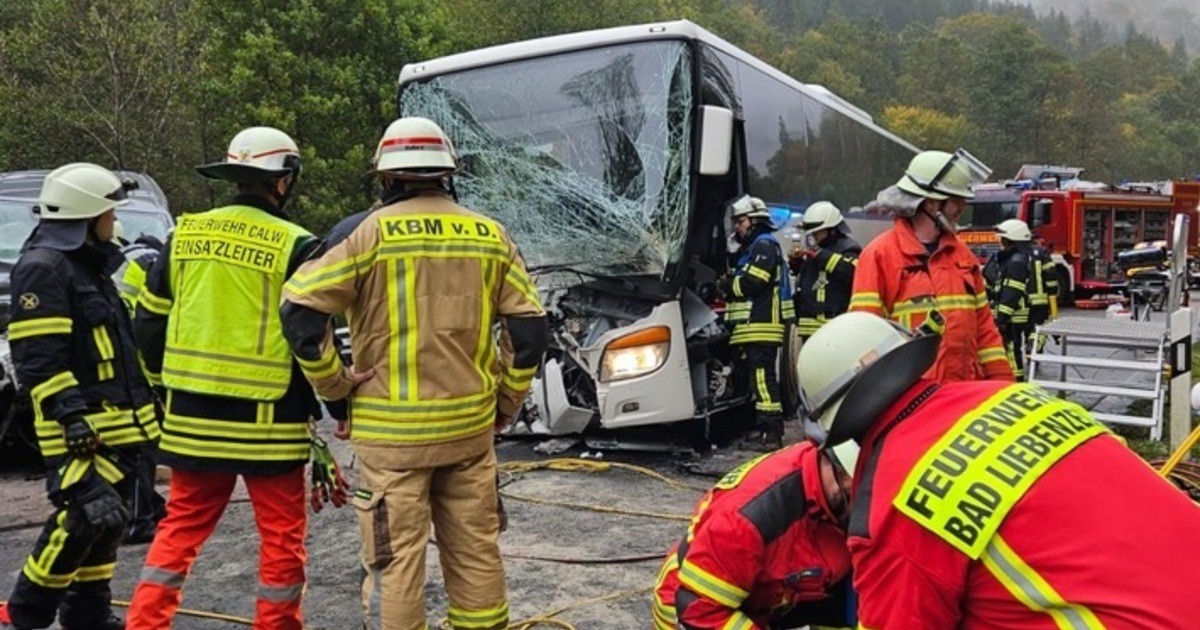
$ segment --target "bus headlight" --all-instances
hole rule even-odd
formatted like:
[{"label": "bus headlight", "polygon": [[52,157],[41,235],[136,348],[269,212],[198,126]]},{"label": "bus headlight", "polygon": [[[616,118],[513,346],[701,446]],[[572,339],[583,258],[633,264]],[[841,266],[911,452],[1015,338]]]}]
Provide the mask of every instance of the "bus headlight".
[{"label": "bus headlight", "polygon": [[616,339],[607,345],[602,356],[600,378],[601,382],[617,381],[645,375],[654,372],[664,364],[669,354],[670,344],[670,329],[664,326],[659,326],[638,331]]}]

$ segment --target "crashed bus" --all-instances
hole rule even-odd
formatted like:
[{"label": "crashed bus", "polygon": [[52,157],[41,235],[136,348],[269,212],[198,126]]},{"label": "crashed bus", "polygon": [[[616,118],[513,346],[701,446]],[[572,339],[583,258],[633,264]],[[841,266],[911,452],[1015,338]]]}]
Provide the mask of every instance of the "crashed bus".
[{"label": "crashed bus", "polygon": [[454,180],[462,204],[502,221],[520,247],[549,314],[552,340],[519,423],[546,434],[588,433],[709,418],[750,402],[749,389],[733,377],[735,356],[721,321],[723,303],[715,288],[718,277],[729,272],[727,201],[744,193],[756,194],[784,218],[820,199],[831,201],[846,211],[854,235],[863,243],[890,226],[890,217],[863,215],[861,208],[901,173],[917,149],[874,124],[869,116],[823,88],[800,83],[688,21],[597,30],[514,43],[406,65],[399,76],[398,105],[400,116],[424,116],[437,122],[453,140],[463,169]]}]

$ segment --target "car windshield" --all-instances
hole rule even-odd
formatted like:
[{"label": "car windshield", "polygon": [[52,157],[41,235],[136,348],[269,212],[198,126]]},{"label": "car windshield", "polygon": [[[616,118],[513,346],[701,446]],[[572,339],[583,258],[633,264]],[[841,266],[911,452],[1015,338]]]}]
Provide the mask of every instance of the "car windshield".
[{"label": "car windshield", "polygon": [[[0,201],[0,261],[14,262],[19,256],[22,247],[38,221],[38,216],[33,211],[30,202]],[[123,226],[128,240],[133,240],[144,234],[164,240],[171,227],[168,216],[164,212],[123,209],[117,209],[117,215]]]},{"label": "car windshield", "polygon": [[989,230],[1006,220],[1018,217],[1019,201],[1005,202],[975,201],[968,204],[967,208],[959,220],[959,224],[980,230]]},{"label": "car windshield", "polygon": [[669,264],[681,260],[687,225],[692,101],[690,48],[682,41],[656,41],[598,48],[449,73],[404,86],[400,95],[401,116],[425,116],[440,124],[455,143],[463,169],[454,182],[464,205],[499,220],[511,232],[530,266],[562,265],[597,274],[662,274]]},{"label": "car windshield", "polygon": [[13,202],[0,200],[0,261],[15,261],[19,256],[22,246],[37,223],[37,215],[33,212],[31,204],[27,202]]},{"label": "car windshield", "polygon": [[152,212],[126,209],[117,209],[117,217],[121,222],[127,240],[132,241],[143,235],[153,236],[161,241],[165,239],[171,227],[168,217],[165,213],[156,211]]}]

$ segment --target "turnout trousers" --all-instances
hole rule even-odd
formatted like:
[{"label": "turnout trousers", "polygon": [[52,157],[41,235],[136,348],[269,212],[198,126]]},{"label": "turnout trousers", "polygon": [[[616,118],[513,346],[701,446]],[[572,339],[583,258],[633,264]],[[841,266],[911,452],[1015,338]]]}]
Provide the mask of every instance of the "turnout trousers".
[{"label": "turnout trousers", "polygon": [[754,429],[772,436],[782,436],[784,431],[783,424],[783,412],[781,391],[777,371],[777,363],[780,346],[775,344],[748,343],[741,346],[750,389],[754,393],[756,422]]},{"label": "turnout trousers", "polygon": [[1004,343],[1005,353],[1017,381],[1025,381],[1025,355],[1030,331],[1028,325],[1020,324],[1009,324],[998,326]]},{"label": "turnout trousers", "polygon": [[353,500],[359,520],[363,574],[361,601],[365,627],[374,630],[423,630],[427,628],[425,593],[426,549],[433,523],[449,604],[448,620],[453,628],[461,630],[499,630],[508,626],[505,576],[498,544],[499,527],[496,455],[490,447],[485,453],[462,462],[439,467],[404,470],[384,470],[370,466],[360,457],[360,486]]},{"label": "turnout trousers", "polygon": [[[15,627],[44,628],[53,623],[56,612],[63,628],[81,630],[96,627],[112,616],[110,581],[113,575],[123,528],[99,528],[88,523],[81,509],[67,498],[55,501],[56,509],[47,521],[21,571],[7,607]],[[134,490],[132,470],[122,470],[127,476],[113,486],[128,506]],[[138,449],[134,446],[115,449],[121,456],[132,462]],[[49,465],[47,472],[49,486],[59,472],[56,465]]]},{"label": "turnout trousers", "polygon": [[[202,546],[215,529],[229,501],[239,475],[231,473],[203,472],[173,469],[167,505],[167,512],[149,549],[140,579],[135,589],[126,624],[127,630],[159,630],[169,628],[182,599],[182,587]],[[306,551],[304,545],[307,515],[304,466],[278,475],[243,475],[260,538],[258,587],[254,625],[255,630],[302,630],[301,601],[305,583]]]}]

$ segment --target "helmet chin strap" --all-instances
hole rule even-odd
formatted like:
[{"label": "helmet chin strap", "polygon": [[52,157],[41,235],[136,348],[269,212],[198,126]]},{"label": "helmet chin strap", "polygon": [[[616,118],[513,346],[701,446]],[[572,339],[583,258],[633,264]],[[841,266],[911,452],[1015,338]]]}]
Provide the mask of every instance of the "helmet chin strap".
[{"label": "helmet chin strap", "polygon": [[956,228],[949,220],[942,211],[942,207],[944,207],[945,201],[940,201],[937,209],[933,210],[924,210],[927,216],[931,218],[942,232],[953,234],[957,232]]}]

